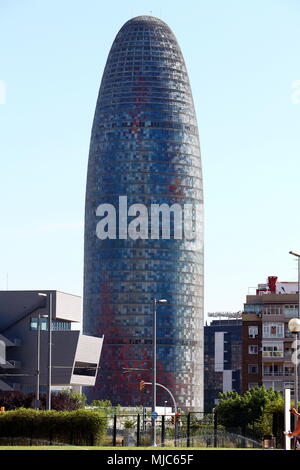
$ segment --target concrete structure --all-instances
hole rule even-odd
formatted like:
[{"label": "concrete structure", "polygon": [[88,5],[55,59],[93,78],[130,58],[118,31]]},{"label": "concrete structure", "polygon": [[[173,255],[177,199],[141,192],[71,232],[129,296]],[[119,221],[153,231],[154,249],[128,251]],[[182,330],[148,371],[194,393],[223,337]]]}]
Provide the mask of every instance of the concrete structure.
[{"label": "concrete structure", "polygon": [[204,412],[211,412],[214,407],[218,402],[218,397],[219,393],[235,390],[239,393],[241,392],[242,345],[242,320],[231,320],[215,320],[210,323],[212,324],[204,326]]},{"label": "concrete structure", "polygon": [[[25,392],[36,392],[36,383],[38,348],[38,318],[40,314],[40,391],[44,392],[48,382],[48,322],[49,304],[47,298],[51,292],[53,301],[52,310],[52,387],[71,386],[77,389],[82,386],[94,386],[100,358],[103,339],[84,335],[79,332],[79,324],[81,320],[81,298],[76,296],[56,291],[0,291],[0,342],[5,350],[4,356],[0,362],[0,390],[12,390]],[[72,325],[77,323],[78,330],[72,330]],[[40,297],[39,293],[47,294],[47,297]]]},{"label": "concrete structure", "polygon": [[292,344],[294,340],[293,336],[288,329],[288,321],[292,318],[298,316],[298,283],[288,282],[278,282],[276,276],[269,276],[267,283],[258,285],[255,295],[247,295],[243,316],[243,358],[242,385],[243,391],[263,385],[267,388],[271,387],[275,390],[282,392],[286,388],[291,388],[293,394],[295,369],[292,359],[293,349]]},{"label": "concrete structure", "polygon": [[[190,85],[183,57],[174,35],[165,22],[150,16],[141,16],[130,20],[119,31],[110,51],[103,76],[96,108],[91,138],[86,191],[84,286],[84,333],[104,335],[103,362],[95,388],[87,392],[88,398],[109,399],[124,406],[151,405],[151,393],[140,394],[138,384],[141,379],[151,382],[153,298],[166,299],[167,303],[157,307],[157,381],[172,390],[179,407],[203,411],[203,239],[202,210],[203,200],[201,162],[197,124]],[[177,203],[176,209],[191,208],[190,214],[184,213],[184,220],[192,225],[196,237],[179,236],[178,232],[182,233],[182,219],[168,219],[169,236],[165,236],[162,203],[169,208]],[[156,204],[160,211],[157,224],[158,231],[149,214]],[[169,397],[166,392],[158,389],[157,404],[162,406]],[[103,223],[108,212],[114,216],[104,232]]]}]

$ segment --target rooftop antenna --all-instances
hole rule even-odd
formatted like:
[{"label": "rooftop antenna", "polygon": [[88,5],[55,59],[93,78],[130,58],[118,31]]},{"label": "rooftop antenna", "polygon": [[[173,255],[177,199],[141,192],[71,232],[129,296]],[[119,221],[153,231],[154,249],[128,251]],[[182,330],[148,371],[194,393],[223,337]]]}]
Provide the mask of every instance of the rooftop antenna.
[{"label": "rooftop antenna", "polygon": [[8,290],[8,271],[6,274],[6,290]]},{"label": "rooftop antenna", "polygon": [[219,321],[221,318],[230,319],[235,319],[237,320],[242,318],[242,311],[237,311],[239,312],[208,312],[208,317],[212,317],[219,318]]}]

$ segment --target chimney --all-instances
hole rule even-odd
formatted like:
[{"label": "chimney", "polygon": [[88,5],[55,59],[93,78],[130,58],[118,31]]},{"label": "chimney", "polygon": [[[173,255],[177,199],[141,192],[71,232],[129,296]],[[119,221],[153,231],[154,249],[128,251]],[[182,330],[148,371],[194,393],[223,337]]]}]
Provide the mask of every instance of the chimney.
[{"label": "chimney", "polygon": [[268,279],[268,285],[270,292],[270,293],[275,294],[276,294],[276,284],[278,277],[276,276],[269,276]]}]

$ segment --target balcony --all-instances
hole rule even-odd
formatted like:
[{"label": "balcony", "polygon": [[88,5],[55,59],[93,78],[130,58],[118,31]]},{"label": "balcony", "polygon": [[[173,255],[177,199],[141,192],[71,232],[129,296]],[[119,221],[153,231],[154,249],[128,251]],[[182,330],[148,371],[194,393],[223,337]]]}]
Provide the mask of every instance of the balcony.
[{"label": "balcony", "polygon": [[284,363],[277,363],[273,362],[273,364],[265,365],[263,365],[262,374],[263,376],[268,377],[282,377],[280,378],[289,377],[293,377],[295,372],[294,366],[292,364],[288,365]]},{"label": "balcony", "polygon": [[285,329],[285,336],[284,334],[285,339],[295,339],[294,336],[294,334],[287,329]]},{"label": "balcony", "polygon": [[263,361],[265,359],[283,358],[283,351],[263,351],[262,354]]},{"label": "balcony", "polygon": [[263,376],[277,376],[275,377],[281,376],[279,377],[284,376],[284,374],[283,370],[280,371],[273,372],[271,371],[263,372]]}]

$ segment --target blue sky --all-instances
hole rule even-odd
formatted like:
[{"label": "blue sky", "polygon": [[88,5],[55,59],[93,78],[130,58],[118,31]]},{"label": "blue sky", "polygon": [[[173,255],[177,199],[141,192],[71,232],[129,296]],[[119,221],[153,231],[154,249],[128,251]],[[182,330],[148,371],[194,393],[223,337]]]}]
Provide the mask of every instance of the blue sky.
[{"label": "blue sky", "polygon": [[204,175],[205,213],[205,311],[240,311],[249,288],[265,280],[268,275],[278,275],[281,281],[295,280],[297,275],[296,265],[288,250],[300,251],[300,72],[299,49],[300,0],[219,0],[153,1],[49,0],[0,0],[0,155],[1,167],[0,203],[1,207],[0,256],[0,289],[34,289],[57,289],[81,295],[83,264],[83,226],[86,171],[91,127],[100,82],[107,55],[116,34],[125,21],[134,16],[149,14],[160,17],[172,28],[181,47],[189,72],[198,120]]}]

